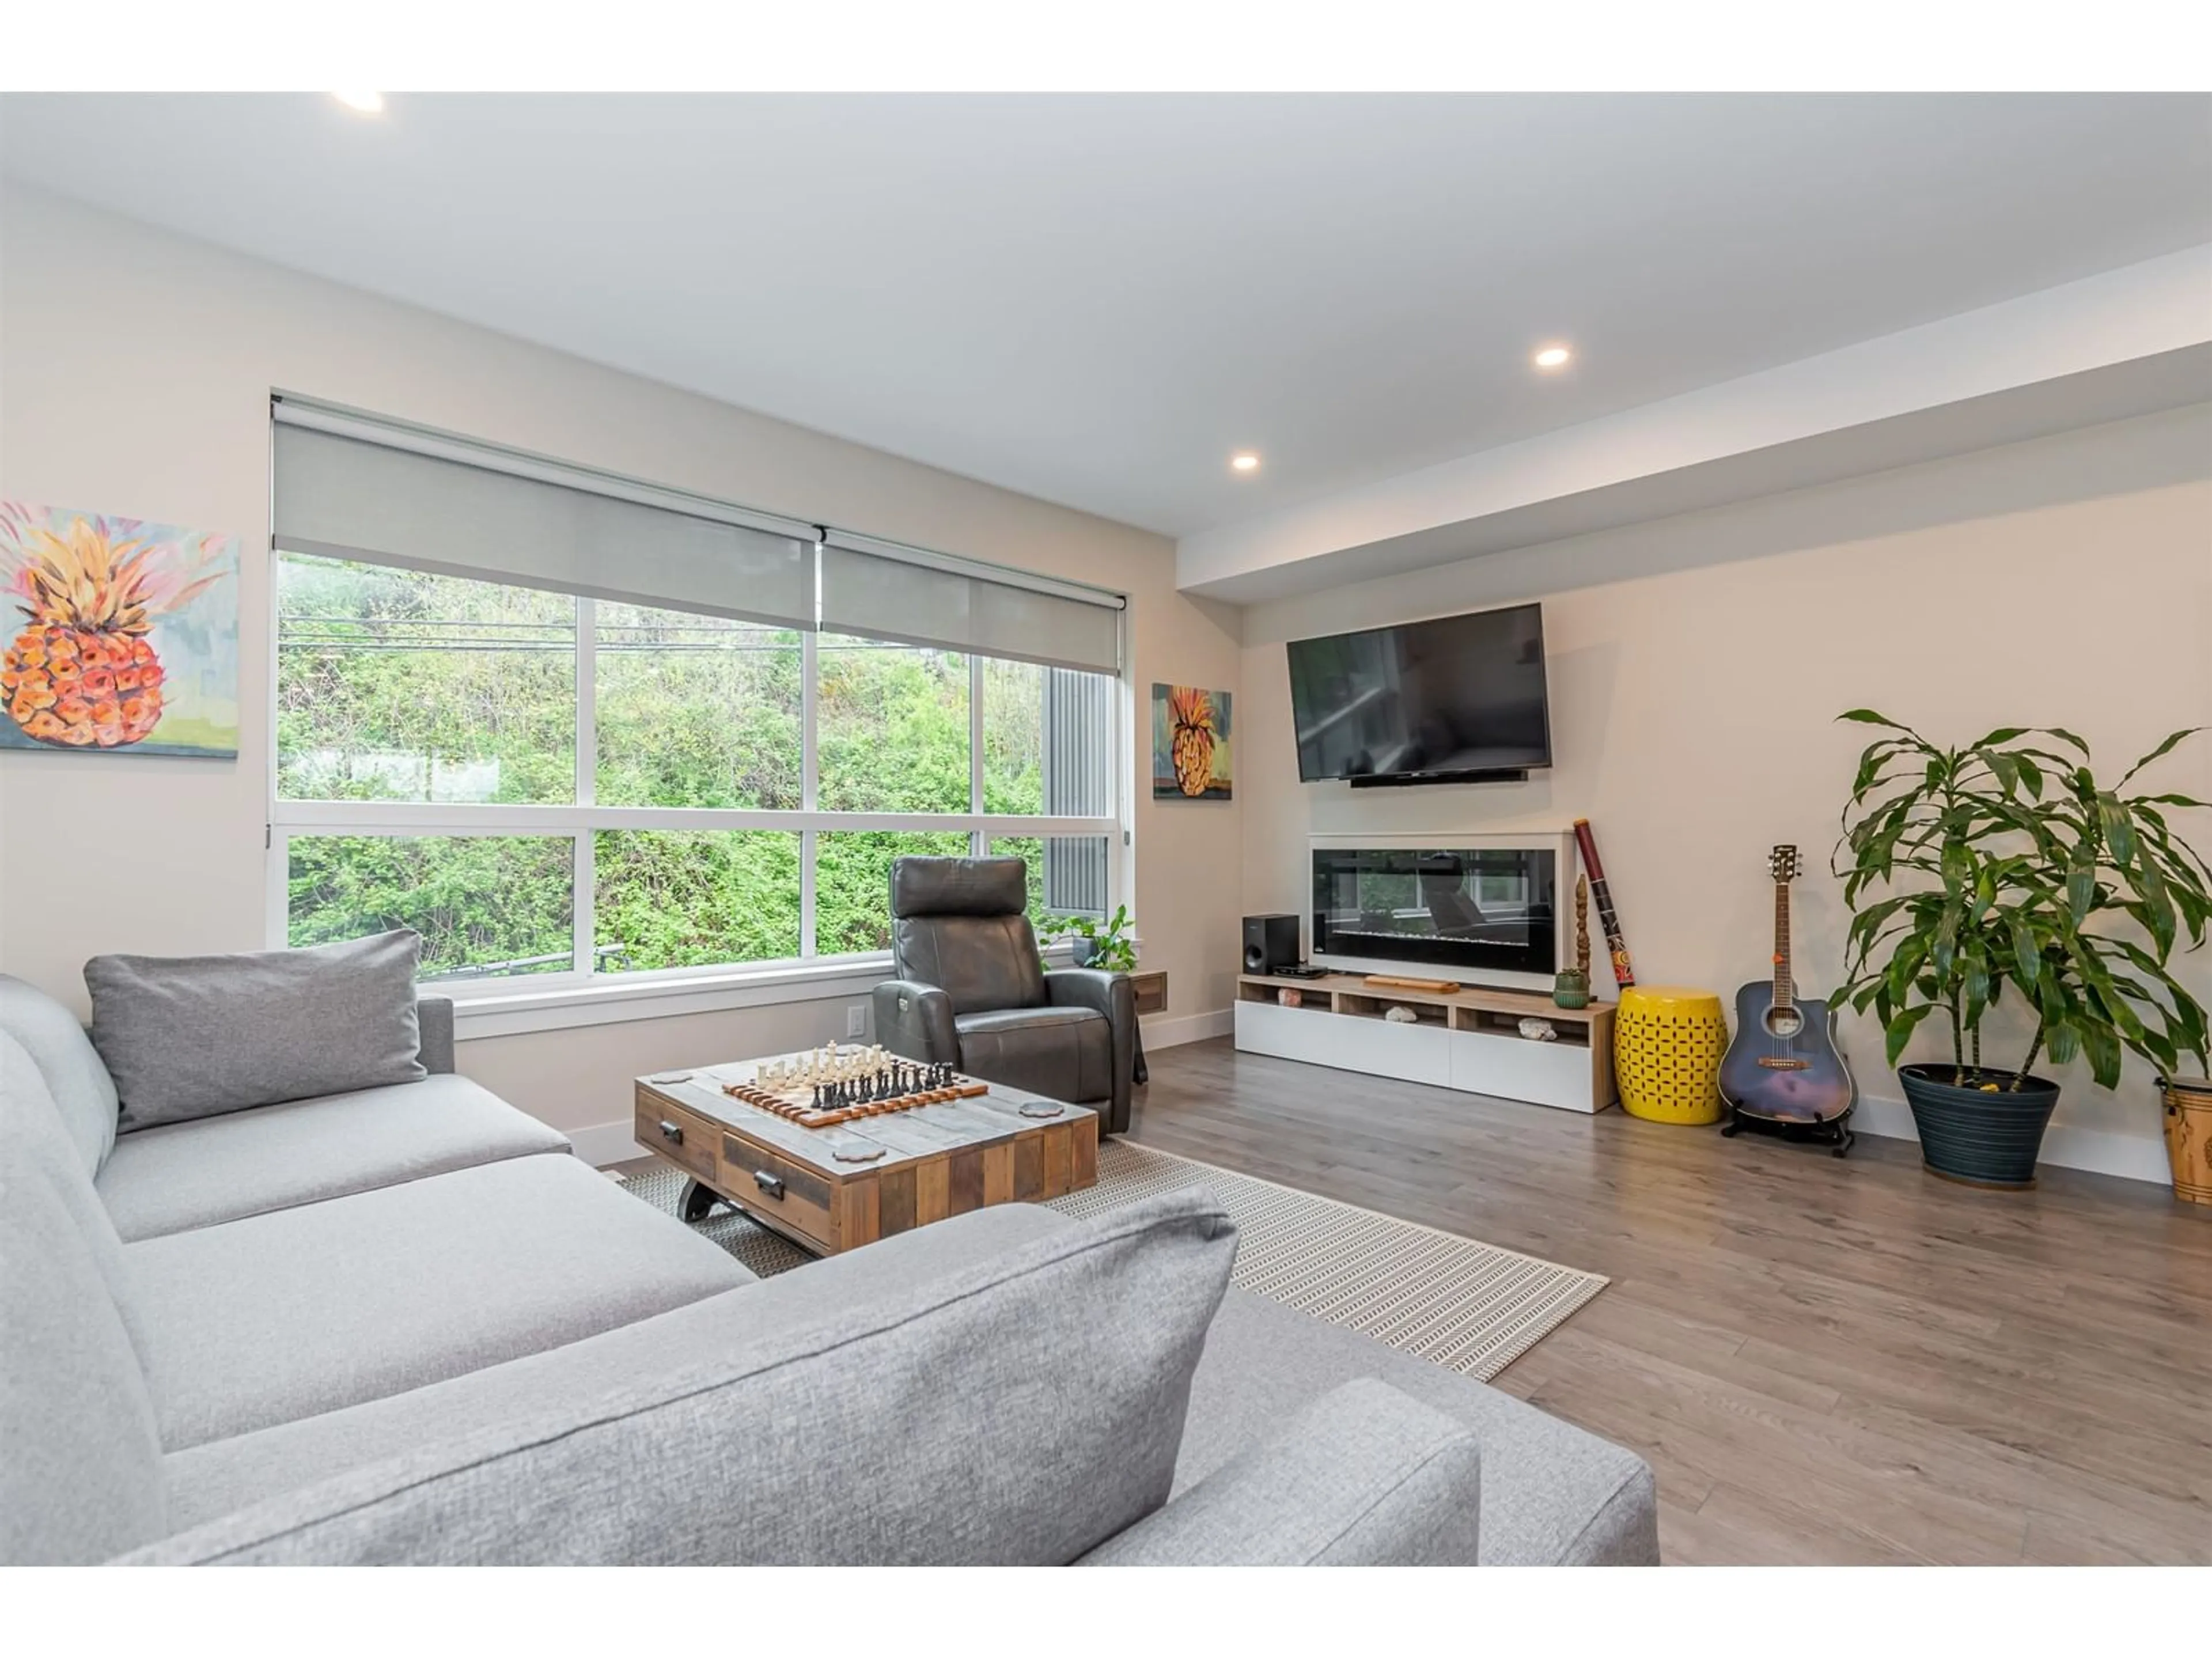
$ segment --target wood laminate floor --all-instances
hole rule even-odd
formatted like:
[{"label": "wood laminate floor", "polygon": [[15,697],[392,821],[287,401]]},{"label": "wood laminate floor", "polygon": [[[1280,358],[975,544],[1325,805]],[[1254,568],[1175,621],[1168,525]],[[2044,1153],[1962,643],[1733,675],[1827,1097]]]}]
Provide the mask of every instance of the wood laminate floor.
[{"label": "wood laminate floor", "polygon": [[2212,1209],[2183,1205],[2149,1184],[2054,1170],[2032,1194],[1979,1193],[1927,1176],[1911,1145],[1864,1136],[1844,1162],[1818,1150],[1635,1121],[1615,1110],[1593,1118],[1238,1053],[1220,1039],[1154,1054],[1132,1136],[1143,1143],[1610,1276],[1610,1287],[1498,1377],[1496,1385],[1641,1453],[1658,1474],[1662,1554],[1672,1563],[2212,1563]]}]

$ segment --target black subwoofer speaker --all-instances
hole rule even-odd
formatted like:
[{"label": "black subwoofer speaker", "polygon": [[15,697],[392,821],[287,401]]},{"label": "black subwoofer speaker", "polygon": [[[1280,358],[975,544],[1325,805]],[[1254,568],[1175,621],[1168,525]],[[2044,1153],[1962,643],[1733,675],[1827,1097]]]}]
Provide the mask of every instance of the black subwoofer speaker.
[{"label": "black subwoofer speaker", "polygon": [[1243,918],[1243,971],[1255,975],[1268,975],[1300,963],[1299,918],[1294,914],[1275,914]]}]

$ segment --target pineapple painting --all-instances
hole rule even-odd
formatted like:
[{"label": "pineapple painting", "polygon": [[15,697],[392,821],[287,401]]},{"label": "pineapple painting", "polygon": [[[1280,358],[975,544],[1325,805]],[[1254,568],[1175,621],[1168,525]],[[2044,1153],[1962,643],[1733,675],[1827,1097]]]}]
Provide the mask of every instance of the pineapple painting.
[{"label": "pineapple painting", "polygon": [[237,559],[231,538],[126,519],[0,501],[0,747],[71,750],[82,752],[234,757],[237,752]]},{"label": "pineapple painting", "polygon": [[1229,799],[1232,793],[1231,755],[1231,693],[1156,684],[1152,689],[1153,723],[1153,794],[1156,799]]}]

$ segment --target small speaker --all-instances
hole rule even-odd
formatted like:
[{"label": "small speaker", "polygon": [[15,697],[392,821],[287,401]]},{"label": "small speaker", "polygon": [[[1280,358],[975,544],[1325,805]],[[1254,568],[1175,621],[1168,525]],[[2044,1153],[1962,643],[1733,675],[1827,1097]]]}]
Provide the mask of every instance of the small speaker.
[{"label": "small speaker", "polygon": [[1255,975],[1272,975],[1284,968],[1298,966],[1301,963],[1299,917],[1290,913],[1244,917],[1243,921],[1243,971]]}]

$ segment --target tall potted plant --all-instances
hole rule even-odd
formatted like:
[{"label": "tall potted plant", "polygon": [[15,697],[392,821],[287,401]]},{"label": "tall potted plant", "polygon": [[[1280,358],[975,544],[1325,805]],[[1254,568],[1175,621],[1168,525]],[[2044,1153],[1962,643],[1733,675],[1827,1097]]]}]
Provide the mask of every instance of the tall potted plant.
[{"label": "tall potted plant", "polygon": [[[2169,735],[2109,789],[2096,782],[2087,744],[2063,728],[2000,728],[1963,747],[1943,748],[1869,708],[1839,717],[1887,731],[1863,752],[1832,864],[1854,916],[1847,939],[1844,999],[1882,1024],[1891,1066],[1923,1022],[1939,1016],[1949,1030],[1952,1063],[1906,1065],[1899,1073],[1931,1171],[1973,1184],[2014,1188],[2033,1185],[2038,1152],[2060,1088],[2033,1068],[2084,1056],[2099,1087],[2113,1088],[2130,1051],[2169,1074],[2184,1055],[2206,1065],[2207,1014],[2167,971],[2177,945],[2200,946],[2212,914],[2212,867],[2169,825],[2167,810],[2207,805],[2180,793],[2124,793],[2139,772],[2168,754],[2197,727]],[[2020,1000],[2033,1030],[2017,1065],[1984,1065],[1982,1024],[2009,993]]]}]

